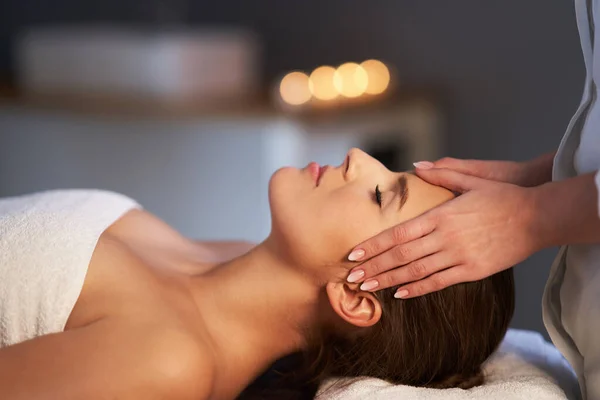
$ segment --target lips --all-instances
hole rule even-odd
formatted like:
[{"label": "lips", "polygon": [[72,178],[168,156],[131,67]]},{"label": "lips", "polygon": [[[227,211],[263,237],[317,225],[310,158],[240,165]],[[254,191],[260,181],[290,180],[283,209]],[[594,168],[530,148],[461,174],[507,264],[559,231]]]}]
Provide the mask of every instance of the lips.
[{"label": "lips", "polygon": [[312,162],[308,164],[307,168],[310,173],[311,174],[316,185],[318,185],[321,173],[321,169],[320,165],[315,162]]},{"label": "lips", "polygon": [[319,175],[317,181],[317,186],[318,186],[327,169],[330,167],[328,166],[322,166],[319,171]]},{"label": "lips", "polygon": [[328,166],[325,166],[321,167],[318,163],[314,162],[311,162],[307,167],[308,170],[311,174],[316,185],[317,187],[319,184],[321,179],[325,172],[328,168]]}]

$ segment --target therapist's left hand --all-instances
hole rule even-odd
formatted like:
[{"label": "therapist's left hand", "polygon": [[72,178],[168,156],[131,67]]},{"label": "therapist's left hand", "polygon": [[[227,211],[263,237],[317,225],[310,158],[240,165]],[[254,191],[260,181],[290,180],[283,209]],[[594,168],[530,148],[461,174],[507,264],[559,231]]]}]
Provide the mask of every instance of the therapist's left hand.
[{"label": "therapist's left hand", "polygon": [[359,254],[358,262],[366,261],[353,268],[348,278],[349,282],[362,282],[361,289],[374,291],[403,284],[396,292],[396,298],[410,298],[433,292],[458,283],[479,280],[511,267],[525,259],[543,247],[532,230],[534,209],[531,189],[506,183],[482,179],[446,169],[417,169],[416,173],[423,179],[433,184],[445,187],[461,194],[457,197],[417,217],[387,230],[355,247],[349,258],[354,259],[353,255]]}]

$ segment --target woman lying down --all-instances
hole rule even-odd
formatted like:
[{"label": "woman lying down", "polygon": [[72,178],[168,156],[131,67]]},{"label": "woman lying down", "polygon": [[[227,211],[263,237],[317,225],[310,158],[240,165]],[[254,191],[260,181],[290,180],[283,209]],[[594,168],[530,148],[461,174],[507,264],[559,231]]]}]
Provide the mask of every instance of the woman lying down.
[{"label": "woman lying down", "polygon": [[430,185],[409,173],[394,173],[360,150],[352,149],[340,167],[321,169],[314,163],[303,169],[282,168],[270,180],[269,194],[273,229],[265,241],[254,247],[244,243],[196,242],[184,237],[128,197],[101,191],[51,191],[0,200],[0,393],[4,399],[172,399],[234,399],[278,358],[300,352],[307,356],[306,375],[319,380],[333,376],[353,377],[370,376],[401,384],[439,388],[468,388],[484,383],[481,365],[502,341],[514,309],[513,275],[511,269],[480,281],[457,285],[436,293],[409,300],[395,300],[393,288],[371,293],[345,281],[351,266],[346,260],[352,246],[402,221],[410,219],[453,197],[451,191]]}]

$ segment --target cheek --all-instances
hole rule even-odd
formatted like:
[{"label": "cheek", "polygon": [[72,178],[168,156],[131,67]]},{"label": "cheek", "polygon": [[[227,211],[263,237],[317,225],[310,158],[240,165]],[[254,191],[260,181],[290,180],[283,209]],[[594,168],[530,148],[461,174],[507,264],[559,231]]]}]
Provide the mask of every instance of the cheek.
[{"label": "cheek", "polygon": [[377,210],[368,209],[368,204],[364,205],[353,199],[353,201],[340,202],[332,206],[323,208],[314,218],[316,229],[312,229],[312,239],[311,246],[319,251],[322,264],[339,264],[346,261],[348,255],[352,248],[366,239],[375,235],[381,231],[381,224],[380,215]]},{"label": "cheek", "polygon": [[277,180],[287,178],[283,173],[272,180],[271,199],[272,217],[273,221],[272,234],[276,239],[281,250],[297,265],[312,268],[322,268],[332,265],[337,265],[345,260],[352,247],[364,240],[378,233],[381,229],[378,210],[369,209],[368,198],[363,201],[359,198],[346,192],[320,193],[311,191],[301,192],[296,192],[291,196],[285,193],[280,193],[281,188],[286,186],[288,181],[279,185]]},{"label": "cheek", "polygon": [[367,201],[357,204],[356,200],[353,202],[349,202],[330,211],[329,215],[323,217],[323,219],[328,221],[331,225],[332,236],[335,236],[338,252],[345,260],[350,250],[355,246],[365,240],[381,232],[383,221],[381,215],[377,209],[371,208]]}]

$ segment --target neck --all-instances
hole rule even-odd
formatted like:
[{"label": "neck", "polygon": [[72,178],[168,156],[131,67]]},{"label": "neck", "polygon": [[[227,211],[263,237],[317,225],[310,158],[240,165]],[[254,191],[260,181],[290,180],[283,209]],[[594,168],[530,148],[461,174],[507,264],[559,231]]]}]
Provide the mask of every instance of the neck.
[{"label": "neck", "polygon": [[215,391],[216,397],[233,397],[277,359],[301,349],[305,346],[305,331],[317,323],[320,287],[308,277],[282,260],[268,239],[247,254],[219,266],[207,273],[193,278],[191,291],[209,336],[216,362],[217,376]]}]

